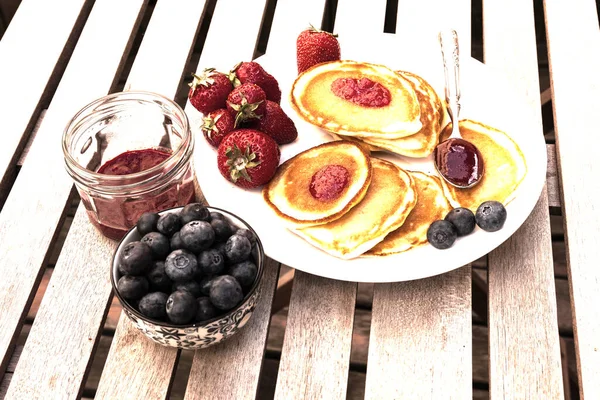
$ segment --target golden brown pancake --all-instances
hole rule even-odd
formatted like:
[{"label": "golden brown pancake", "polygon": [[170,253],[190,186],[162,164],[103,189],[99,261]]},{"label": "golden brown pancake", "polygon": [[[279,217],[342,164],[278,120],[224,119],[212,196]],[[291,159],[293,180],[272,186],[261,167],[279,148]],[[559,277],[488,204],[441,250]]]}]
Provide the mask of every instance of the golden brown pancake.
[{"label": "golden brown pancake", "polygon": [[321,225],[294,230],[294,232],[315,246],[330,254],[343,259],[348,259],[356,257],[373,247],[379,242],[390,232],[400,227],[404,222],[417,202],[417,196],[411,176],[397,165],[387,161],[375,158],[370,158],[373,169],[373,176],[366,195],[362,201],[337,220]]},{"label": "golden brown pancake", "polygon": [[[296,79],[291,89],[291,104],[301,117],[313,124],[331,132],[347,136],[397,138],[411,135],[421,130],[420,108],[416,95],[409,81],[400,76],[390,69],[382,65],[343,60],[318,64],[300,74]],[[366,78],[383,86],[391,93],[389,104],[376,107],[361,105],[334,94],[331,87],[337,79],[361,79]]]},{"label": "golden brown pancake", "polygon": [[[371,181],[372,171],[371,162],[367,153],[357,144],[347,141],[335,141],[322,144],[300,153],[280,165],[275,175],[268,184],[264,186],[262,193],[267,204],[292,227],[316,225],[325,223],[337,219],[362,200]],[[345,174],[346,184],[336,181],[339,177],[336,173]]]},{"label": "golden brown pancake", "polygon": [[384,149],[371,145],[362,140],[362,138],[349,136],[339,135],[335,133],[331,132],[327,132],[330,136],[334,138],[334,140],[347,140],[353,142],[354,142],[362,147],[363,147],[363,149],[369,153],[372,152],[380,151],[384,151]]},{"label": "golden brown pancake", "polygon": [[[527,172],[525,159],[517,144],[504,132],[494,128],[472,120],[460,120],[459,126],[462,137],[476,146],[481,153],[484,163],[484,173],[481,181],[471,188],[463,189],[457,188],[443,181],[444,191],[451,204],[455,207],[461,206],[470,209],[474,212],[483,201],[494,200],[499,201],[505,205],[513,199],[515,191],[524,178]],[[443,131],[439,141],[445,140],[451,133],[451,124],[447,124]]]},{"label": "golden brown pancake", "polygon": [[420,172],[408,171],[414,180],[417,193],[417,203],[402,226],[388,234],[383,241],[380,242],[363,255],[366,256],[381,256],[403,252],[427,242],[427,231],[431,223],[439,219],[443,219],[452,208],[445,197],[440,178]]}]

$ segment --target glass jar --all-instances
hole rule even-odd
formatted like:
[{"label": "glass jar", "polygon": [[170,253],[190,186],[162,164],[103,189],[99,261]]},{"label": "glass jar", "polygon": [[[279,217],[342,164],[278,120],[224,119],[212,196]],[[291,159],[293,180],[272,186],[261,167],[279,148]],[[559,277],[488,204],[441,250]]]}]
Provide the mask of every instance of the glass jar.
[{"label": "glass jar", "polygon": [[136,92],[132,91],[112,94],[93,101],[78,112],[69,123],[64,132],[62,144],[67,171],[72,178],[91,221],[105,236],[118,240],[134,225],[144,212],[157,212],[161,210],[194,202],[196,198],[194,169],[192,163],[194,141],[185,112],[174,102],[160,95],[148,92]]}]

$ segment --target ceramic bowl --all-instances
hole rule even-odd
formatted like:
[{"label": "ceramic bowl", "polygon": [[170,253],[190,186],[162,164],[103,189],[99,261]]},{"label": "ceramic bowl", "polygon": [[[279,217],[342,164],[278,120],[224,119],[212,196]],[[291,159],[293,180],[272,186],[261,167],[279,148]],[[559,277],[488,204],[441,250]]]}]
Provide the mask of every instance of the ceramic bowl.
[{"label": "ceramic bowl", "polygon": [[[218,212],[226,216],[233,225],[250,230],[257,238],[256,244],[253,248],[252,255],[257,268],[257,275],[255,281],[238,306],[212,319],[188,325],[178,325],[163,321],[153,320],[141,314],[121,296],[117,290],[116,284],[121,275],[118,269],[118,256],[124,246],[133,241],[141,240],[141,236],[135,227],[129,230],[120,242],[113,256],[111,272],[111,283],[115,294],[119,300],[125,313],[137,329],[154,342],[166,346],[189,349],[201,349],[217,344],[231,337],[247,324],[253,313],[260,294],[259,284],[263,275],[264,265],[264,253],[262,245],[255,231],[244,221],[230,212],[214,207],[206,207],[212,212]],[[183,208],[181,207],[161,211],[159,214],[178,212]]]}]

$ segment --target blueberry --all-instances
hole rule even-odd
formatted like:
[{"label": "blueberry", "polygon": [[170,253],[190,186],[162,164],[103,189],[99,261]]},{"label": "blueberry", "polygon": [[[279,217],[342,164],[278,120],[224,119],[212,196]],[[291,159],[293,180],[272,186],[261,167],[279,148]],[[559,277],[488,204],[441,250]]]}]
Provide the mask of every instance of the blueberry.
[{"label": "blueberry", "polygon": [[217,316],[218,315],[218,311],[210,301],[209,297],[200,297],[197,299],[198,307],[196,318],[197,322],[208,320]]},{"label": "blueberry", "polygon": [[211,223],[214,220],[220,220],[227,221],[226,217],[222,214],[218,212],[210,212]]},{"label": "blueberry", "polygon": [[257,273],[257,268],[255,264],[251,261],[245,261],[233,265],[228,269],[228,274],[232,276],[239,282],[242,287],[250,287],[254,283]]},{"label": "blueberry", "polygon": [[244,236],[245,237],[250,241],[252,248],[256,245],[257,240],[255,235],[249,230],[244,228],[240,228],[234,227],[235,228],[234,230],[235,234]]},{"label": "blueberry", "polygon": [[199,282],[201,293],[202,294],[206,296],[210,296],[210,290],[212,286],[212,284],[215,278],[214,276],[204,276]]},{"label": "blueberry", "polygon": [[170,321],[176,324],[186,324],[192,321],[196,316],[198,305],[195,297],[190,292],[182,290],[179,290],[172,293],[168,298],[166,304],[166,312]]},{"label": "blueberry", "polygon": [[166,305],[168,297],[167,293],[159,292],[152,292],[143,297],[139,302],[139,309],[140,313],[149,318],[156,319],[163,319],[166,315]]},{"label": "blueberry", "polygon": [[223,242],[227,240],[231,236],[233,232],[230,224],[226,221],[217,219],[213,219],[210,223],[214,231],[215,235],[215,242]]},{"label": "blueberry", "polygon": [[206,207],[199,203],[193,203],[187,205],[182,209],[181,214],[181,220],[183,225],[184,225],[192,221],[204,221],[208,222],[210,219],[210,212]]},{"label": "blueberry", "polygon": [[169,237],[170,237],[181,228],[181,221],[179,215],[175,213],[166,213],[161,216],[157,222],[157,231]]},{"label": "blueberry", "polygon": [[202,221],[192,221],[183,226],[180,231],[180,237],[186,249],[192,252],[197,253],[208,248],[213,244],[215,237],[215,233],[209,222]]},{"label": "blueberry", "polygon": [[198,259],[198,263],[201,275],[205,276],[216,275],[222,273],[224,269],[224,259],[222,254],[218,250],[214,249],[210,249],[204,251],[199,254]]},{"label": "blueberry", "polygon": [[482,229],[489,232],[494,232],[500,230],[503,226],[507,217],[507,213],[505,207],[499,201],[486,201],[481,204],[476,211],[475,217],[478,226]]},{"label": "blueberry", "polygon": [[188,281],[179,283],[174,283],[172,287],[172,291],[174,292],[178,290],[184,290],[189,292],[196,298],[201,296],[202,292],[201,293],[201,288],[199,283],[193,280]]},{"label": "blueberry", "polygon": [[214,280],[210,290],[210,300],[216,308],[224,311],[234,308],[243,298],[243,294],[241,286],[234,277],[227,275],[223,275],[218,277]]},{"label": "blueberry", "polygon": [[225,254],[225,248],[226,242],[221,242],[214,245],[213,248],[214,249],[220,252],[223,256],[224,258]]},{"label": "blueberry", "polygon": [[171,238],[170,243],[171,251],[179,249],[183,249],[185,248],[180,236],[180,231],[177,231]]},{"label": "blueberry", "polygon": [[198,273],[198,265],[196,257],[194,254],[186,250],[180,249],[172,252],[168,255],[165,261],[165,271],[170,279],[176,282],[182,282],[192,280],[194,276]]},{"label": "blueberry", "polygon": [[456,229],[452,223],[448,221],[444,220],[437,220],[430,225],[427,232],[427,238],[430,244],[439,249],[446,249],[452,246],[455,241],[457,237]]},{"label": "blueberry", "polygon": [[171,252],[170,243],[169,239],[164,235],[158,232],[150,232],[142,237],[141,242],[147,244],[150,248],[152,252],[154,259],[164,259]]},{"label": "blueberry", "polygon": [[128,300],[133,300],[140,299],[148,293],[149,287],[149,282],[143,277],[137,276],[123,275],[118,281],[117,285],[117,289],[120,295],[124,298]]},{"label": "blueberry", "polygon": [[227,241],[224,249],[225,251],[224,253],[226,261],[230,264],[238,263],[247,259],[248,259],[251,253],[251,242],[244,236],[240,235],[236,233],[230,237]]},{"label": "blueberry", "polygon": [[146,274],[146,278],[150,284],[150,287],[154,290],[165,292],[169,292],[171,288],[172,284],[171,280],[168,276],[165,271],[165,261],[155,261],[150,271]]},{"label": "blueberry", "polygon": [[156,231],[157,227],[157,222],[160,216],[156,213],[145,213],[140,216],[137,222],[136,227],[141,237],[153,231]]},{"label": "blueberry", "polygon": [[151,268],[153,260],[152,257],[152,252],[149,246],[139,241],[135,241],[127,244],[121,251],[119,269],[124,275],[143,275]]},{"label": "blueberry", "polygon": [[457,236],[464,236],[470,234],[474,230],[476,222],[475,221],[475,217],[472,211],[466,208],[459,207],[452,210],[446,215],[445,220],[451,222],[455,227],[457,232]]}]

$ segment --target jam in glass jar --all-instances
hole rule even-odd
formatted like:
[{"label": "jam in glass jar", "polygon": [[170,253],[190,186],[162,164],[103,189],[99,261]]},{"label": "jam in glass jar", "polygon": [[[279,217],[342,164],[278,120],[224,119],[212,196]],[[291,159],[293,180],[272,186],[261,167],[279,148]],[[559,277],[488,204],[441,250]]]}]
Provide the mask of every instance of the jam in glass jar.
[{"label": "jam in glass jar", "polygon": [[174,102],[160,95],[148,92],[131,92],[112,93],[87,105],[74,116],[65,129],[62,144],[67,171],[73,179],[91,222],[107,237],[118,240],[122,238],[129,228],[134,226],[141,214],[188,204],[195,201],[195,180],[192,157],[194,141],[185,112]]}]

